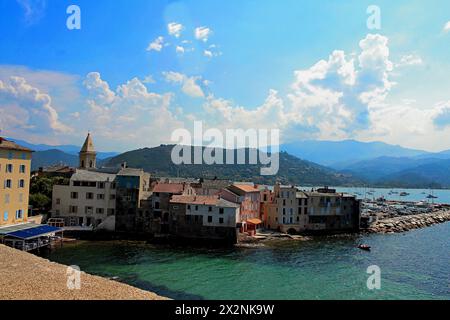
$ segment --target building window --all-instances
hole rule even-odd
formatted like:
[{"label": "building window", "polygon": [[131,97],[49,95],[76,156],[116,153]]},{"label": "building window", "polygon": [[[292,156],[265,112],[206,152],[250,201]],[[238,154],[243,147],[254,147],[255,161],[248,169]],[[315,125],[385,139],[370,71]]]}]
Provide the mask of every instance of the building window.
[{"label": "building window", "polygon": [[286,208],[283,208],[283,215],[287,214],[286,213]]},{"label": "building window", "polygon": [[4,212],[3,219],[4,221],[8,221],[8,212]]},{"label": "building window", "polygon": [[97,199],[100,200],[104,200],[105,199],[105,195],[103,194],[97,194]]},{"label": "building window", "polygon": [[105,187],[105,183],[103,182],[99,182],[98,185],[99,190],[100,189],[104,189]]},{"label": "building window", "polygon": [[69,213],[77,213],[78,211],[78,207],[76,206],[70,206],[69,209]]},{"label": "building window", "polygon": [[78,199],[78,192],[71,192],[71,199]]},{"label": "building window", "polygon": [[187,205],[187,210],[191,210],[191,205]]},{"label": "building window", "polygon": [[224,219],[223,218],[219,218],[219,223],[222,224],[224,223]]},{"label": "building window", "polygon": [[213,217],[212,216],[208,216],[208,223],[212,223]]},{"label": "building window", "polygon": [[219,214],[224,214],[224,208],[219,208]]},{"label": "building window", "polygon": [[17,210],[16,213],[16,219],[23,219],[23,210]]},{"label": "building window", "polygon": [[26,166],[24,165],[20,165],[20,170],[19,168],[20,172],[21,173],[26,173]]},{"label": "building window", "polygon": [[12,173],[13,171],[13,165],[11,164],[7,164],[6,167],[6,173]]},{"label": "building window", "polygon": [[8,189],[12,188],[12,181],[10,179],[6,179],[8,180],[5,180],[5,184],[4,187]]},{"label": "building window", "polygon": [[208,208],[208,212],[212,212],[212,207],[210,205]]},{"label": "building window", "polygon": [[59,205],[61,204],[61,199],[59,198],[56,199],[56,204]]},{"label": "building window", "polygon": [[198,211],[198,205],[195,206],[195,211]]},{"label": "building window", "polygon": [[104,209],[102,208],[96,208],[96,213],[99,214],[104,214]]},{"label": "building window", "polygon": [[81,182],[79,181],[73,181],[73,186],[77,187],[81,186]]},{"label": "building window", "polygon": [[88,214],[92,214],[93,212],[93,207],[87,206],[85,208],[85,213]]},{"label": "building window", "polygon": [[20,188],[24,188],[25,186],[25,181],[26,180],[22,179],[18,181],[20,182],[19,183],[18,187]]},{"label": "building window", "polygon": [[86,199],[91,200],[94,198],[94,194],[89,192],[87,193],[86,194]]}]

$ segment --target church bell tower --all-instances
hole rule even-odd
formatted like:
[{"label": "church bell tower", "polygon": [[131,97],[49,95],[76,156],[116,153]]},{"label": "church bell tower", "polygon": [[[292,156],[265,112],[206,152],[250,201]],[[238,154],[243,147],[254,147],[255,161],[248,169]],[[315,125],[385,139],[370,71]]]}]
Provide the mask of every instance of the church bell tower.
[{"label": "church bell tower", "polygon": [[88,133],[88,134],[82,148],[81,149],[79,153],[79,161],[80,159],[79,168],[82,169],[88,170],[92,169],[96,169],[96,156],[97,154],[94,147],[92,138],[90,133]]}]

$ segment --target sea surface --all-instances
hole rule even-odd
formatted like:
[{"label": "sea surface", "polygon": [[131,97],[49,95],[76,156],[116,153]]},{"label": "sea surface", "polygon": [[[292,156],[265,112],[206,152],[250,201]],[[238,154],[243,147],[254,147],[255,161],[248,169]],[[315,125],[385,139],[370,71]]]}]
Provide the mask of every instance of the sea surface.
[{"label": "sea surface", "polygon": [[[407,189],[385,188],[370,188],[356,187],[352,188],[346,187],[329,187],[338,191],[355,195],[360,199],[371,199],[371,200],[383,197],[388,200],[403,201],[412,201],[416,202],[421,201],[445,204],[450,204],[450,190],[444,189],[433,190],[427,189]],[[311,190],[311,187],[298,187],[302,190]],[[426,199],[430,194],[438,198],[435,199]],[[410,193],[406,196],[399,196],[403,192]]]},{"label": "sea surface", "polygon": [[[118,241],[112,242],[81,242],[67,245],[45,256],[50,260],[68,265],[78,265],[82,271],[107,277],[116,277],[119,281],[175,299],[242,299],[246,300],[273,299],[277,300],[322,299],[450,299],[450,223],[446,223],[401,234],[338,236],[321,237],[308,241],[287,240],[268,243],[263,247],[218,249],[159,246],[135,242]],[[377,264],[381,271],[381,290],[371,290],[367,289],[367,267]],[[372,252],[362,251],[356,247],[362,243],[372,246]]]}]

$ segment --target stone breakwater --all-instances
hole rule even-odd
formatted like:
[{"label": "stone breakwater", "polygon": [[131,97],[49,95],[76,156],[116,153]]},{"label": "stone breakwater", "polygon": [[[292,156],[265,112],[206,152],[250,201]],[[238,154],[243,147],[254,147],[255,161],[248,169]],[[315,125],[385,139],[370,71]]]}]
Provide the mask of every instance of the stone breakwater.
[{"label": "stone breakwater", "polygon": [[410,230],[423,228],[431,226],[435,224],[442,223],[450,221],[450,209],[445,211],[440,211],[427,214],[422,214],[406,216],[402,216],[380,220],[372,224],[369,228],[364,230],[365,232],[370,233],[398,233],[410,231]]}]

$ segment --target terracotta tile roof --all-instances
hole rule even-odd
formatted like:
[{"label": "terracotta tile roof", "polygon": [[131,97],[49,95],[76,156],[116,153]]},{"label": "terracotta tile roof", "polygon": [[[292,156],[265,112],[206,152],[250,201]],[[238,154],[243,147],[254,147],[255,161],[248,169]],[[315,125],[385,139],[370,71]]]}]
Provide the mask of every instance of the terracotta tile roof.
[{"label": "terracotta tile roof", "polygon": [[33,152],[31,149],[21,146],[12,141],[7,140],[1,137],[0,138],[0,149],[13,150],[29,152]]},{"label": "terracotta tile roof", "polygon": [[246,193],[259,192],[260,192],[259,188],[253,185],[240,184],[236,184],[230,187],[232,187],[232,191],[233,189],[237,189]]},{"label": "terracotta tile roof", "polygon": [[160,183],[154,186],[153,192],[158,193],[164,193],[179,194],[183,192],[184,190],[185,185],[183,184],[178,184],[172,183],[174,184],[166,183]]},{"label": "terracotta tile roof", "polygon": [[188,196],[174,195],[170,201],[170,203],[186,204],[201,205],[206,205],[222,207],[228,207],[239,208],[239,205],[220,198],[217,196]]},{"label": "terracotta tile roof", "polygon": [[196,204],[207,205],[215,205],[219,202],[219,197],[215,196],[190,196],[174,195],[171,200],[170,202],[173,203]]}]

